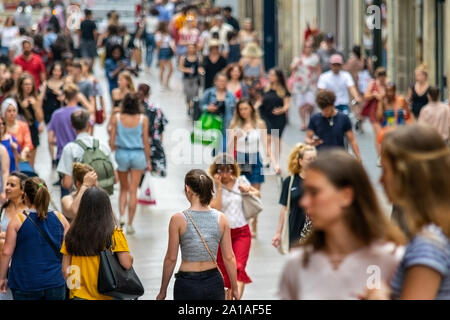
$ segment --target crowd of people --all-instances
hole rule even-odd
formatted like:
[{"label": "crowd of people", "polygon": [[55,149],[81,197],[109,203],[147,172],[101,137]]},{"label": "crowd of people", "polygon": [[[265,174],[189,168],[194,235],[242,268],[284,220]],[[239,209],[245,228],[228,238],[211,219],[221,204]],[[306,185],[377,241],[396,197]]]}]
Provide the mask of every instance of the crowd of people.
[{"label": "crowd of people", "polygon": [[[180,251],[182,263],[175,277],[174,300],[213,299],[241,299],[251,279],[246,270],[253,238],[257,238],[257,215],[248,220],[246,200],[260,201],[266,166],[281,176],[281,145],[292,107],[298,109],[305,138],[291,150],[287,165],[289,176],[282,182],[279,221],[274,223],[272,245],[284,254],[291,252],[280,282],[279,297],[285,299],[450,299],[450,202],[450,185],[444,173],[450,170],[450,106],[441,102],[441,91],[429,84],[426,65],[416,68],[415,81],[405,97],[399,95],[385,68],[375,68],[356,45],[347,60],[336,48],[333,34],[306,31],[302,50],[291,63],[289,74],[279,68],[265,69],[261,39],[249,17],[240,24],[230,7],[212,7],[208,1],[177,1],[155,0],[138,7],[133,31],[121,24],[119,12],[112,10],[98,27],[91,10],[86,8],[80,25],[69,29],[62,1],[52,1],[52,7],[44,8],[36,27],[28,23],[24,7],[6,20],[1,30],[0,91],[1,116],[0,175],[1,226],[0,299],[68,299],[82,300],[113,299],[98,292],[99,256],[109,242],[123,268],[131,270],[133,263],[125,234],[133,236],[138,190],[146,171],[165,177],[167,170],[163,140],[167,120],[162,109],[151,102],[151,85],[134,82],[139,73],[153,73],[157,61],[161,91],[171,92],[171,79],[176,69],[181,74],[188,116],[195,122],[212,117],[220,134],[212,146],[214,159],[207,171],[191,170],[184,179],[185,192],[190,208],[174,215],[169,222],[169,239],[158,300],[164,300]],[[386,219],[364,167],[355,132],[362,134],[366,118],[372,125],[383,187],[396,212],[394,221]],[[62,213],[49,209],[51,198],[46,182],[38,177],[36,153],[44,129],[47,133],[52,170],[58,171]],[[366,288],[367,267],[375,265],[381,269],[381,289]],[[81,269],[79,282],[66,293],[66,280],[70,281],[74,265]],[[93,70],[97,62],[104,71],[109,100]],[[95,137],[95,127],[105,123],[109,137],[108,144]],[[113,210],[110,199],[118,183],[119,207]],[[111,112],[106,115],[107,102],[111,101]]]}]

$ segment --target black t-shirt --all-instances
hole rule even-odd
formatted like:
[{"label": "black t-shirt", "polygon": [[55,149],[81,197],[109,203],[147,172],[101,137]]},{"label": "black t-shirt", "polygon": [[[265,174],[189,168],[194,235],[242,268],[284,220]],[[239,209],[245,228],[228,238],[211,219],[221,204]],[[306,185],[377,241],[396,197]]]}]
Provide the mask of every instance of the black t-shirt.
[{"label": "black t-shirt", "polygon": [[323,139],[323,144],[317,147],[318,150],[322,150],[327,148],[338,147],[345,148],[344,139],[346,133],[352,130],[352,125],[350,120],[348,116],[338,111],[338,114],[331,118],[326,118],[320,113],[313,115],[310,121],[308,129],[313,131],[322,141]]},{"label": "black t-shirt", "polygon": [[[277,94],[276,90],[272,89],[264,93],[263,100],[261,107],[259,109],[262,117],[267,119],[279,117],[284,117],[287,115],[283,114],[278,116],[273,115],[272,113],[274,109],[279,108],[284,106],[284,98],[282,98]],[[287,91],[286,96],[286,97],[290,97],[289,91],[288,93]]]},{"label": "black t-shirt", "polygon": [[84,40],[94,40],[94,36],[93,32],[97,29],[96,24],[94,21],[90,20],[85,20],[83,21],[82,21],[80,26],[81,34],[81,38]]},{"label": "black t-shirt", "polygon": [[[300,207],[299,203],[303,194],[303,179],[299,175],[295,175],[292,187],[290,191],[291,192],[289,222],[289,240],[291,244],[299,240],[305,223],[306,217],[304,210]],[[291,177],[289,177],[284,180],[282,188],[282,192],[280,198],[279,204],[283,206],[287,207],[289,187],[290,183]]]},{"label": "black t-shirt", "polygon": [[205,81],[204,86],[205,84],[204,90],[208,89],[214,86],[214,80],[215,76],[227,66],[227,62],[221,55],[217,62],[213,64],[210,60],[209,57],[205,57],[203,63],[203,67],[205,70]]}]

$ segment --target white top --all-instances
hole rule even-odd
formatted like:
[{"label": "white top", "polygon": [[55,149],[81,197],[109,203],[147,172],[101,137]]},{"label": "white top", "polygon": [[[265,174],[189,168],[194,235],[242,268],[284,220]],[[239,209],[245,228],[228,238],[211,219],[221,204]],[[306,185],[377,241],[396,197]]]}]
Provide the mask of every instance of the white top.
[{"label": "white top", "polygon": [[12,42],[16,36],[19,30],[18,27],[14,26],[10,27],[4,27],[1,33],[1,45],[8,48],[10,47]]},{"label": "white top", "polygon": [[212,27],[210,31],[211,33],[212,34],[216,32],[218,32],[219,33],[220,41],[223,44],[221,45],[225,45],[228,41],[227,36],[229,32],[234,31],[234,28],[230,25],[226,23],[223,23],[222,27],[219,30],[219,27],[217,26]]},{"label": "white top", "polygon": [[367,70],[360,71],[358,74],[358,88],[360,92],[360,93],[364,94],[367,90],[372,79],[372,77],[369,71],[366,69]]},{"label": "white top", "polygon": [[160,34],[162,33],[156,33],[155,38],[156,43],[162,41],[160,48],[170,48],[170,44],[172,40],[171,36],[167,34],[165,35]]},{"label": "white top", "polygon": [[230,228],[233,229],[241,228],[247,225],[248,223],[245,218],[243,208],[242,200],[242,196],[235,193],[240,193],[239,185],[246,185],[250,186],[250,182],[244,176],[240,176],[236,181],[232,189],[233,193],[229,191],[222,187],[222,211],[226,216],[230,224]]},{"label": "white top", "polygon": [[262,153],[263,147],[261,140],[261,130],[257,129],[253,129],[248,131],[244,131],[240,129],[236,130],[237,141],[236,150],[240,153],[248,153],[253,154],[258,153]]},{"label": "white top", "polygon": [[345,105],[350,106],[350,99],[349,88],[355,85],[354,81],[352,77],[349,72],[344,71],[340,71],[337,75],[331,70],[324,73],[319,77],[318,86],[319,89],[324,89],[332,91],[336,94],[336,100],[335,105]]},{"label": "white top", "polygon": [[159,20],[158,16],[147,16],[145,19],[145,24],[146,32],[152,34],[156,33],[159,24]]},{"label": "white top", "polygon": [[404,247],[398,246],[392,243],[378,242],[356,251],[346,257],[337,270],[334,269],[327,255],[321,251],[312,252],[309,257],[309,262],[305,268],[303,264],[304,248],[297,249],[291,253],[283,271],[278,293],[279,298],[283,300],[357,300],[359,295],[363,294],[369,289],[374,289],[377,283],[389,284],[404,254]]}]

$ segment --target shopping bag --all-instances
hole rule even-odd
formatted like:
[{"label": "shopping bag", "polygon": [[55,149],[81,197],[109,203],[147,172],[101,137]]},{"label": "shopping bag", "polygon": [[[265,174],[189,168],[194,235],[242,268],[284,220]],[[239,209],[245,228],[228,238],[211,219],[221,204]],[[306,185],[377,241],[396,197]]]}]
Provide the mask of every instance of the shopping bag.
[{"label": "shopping bag", "polygon": [[144,176],[144,178],[140,187],[138,191],[138,203],[142,205],[151,206],[156,205],[156,201],[152,192],[152,176],[150,172],[146,172]]},{"label": "shopping bag", "polygon": [[191,142],[215,147],[219,140],[222,133],[222,129],[223,123],[222,117],[208,112],[204,112],[198,121],[195,122],[193,134],[192,132],[191,137]]}]

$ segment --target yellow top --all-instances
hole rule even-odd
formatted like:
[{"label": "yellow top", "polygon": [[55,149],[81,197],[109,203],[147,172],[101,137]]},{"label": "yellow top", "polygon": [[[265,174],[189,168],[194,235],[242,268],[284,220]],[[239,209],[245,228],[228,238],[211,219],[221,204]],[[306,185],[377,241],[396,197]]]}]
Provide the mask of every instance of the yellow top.
[{"label": "yellow top", "polygon": [[[97,289],[100,259],[100,255],[96,256],[71,256],[71,265],[72,268],[69,273],[68,282],[76,286],[78,288],[70,290],[70,300],[75,297],[88,300],[112,300],[113,297],[103,295],[99,293]],[[113,252],[129,252],[127,241],[122,230],[116,229],[113,233],[112,239],[114,244]],[[65,255],[69,255],[66,248],[65,242],[64,241],[60,252]],[[78,280],[80,281],[78,287],[77,284]]]}]

